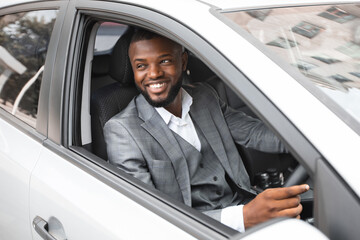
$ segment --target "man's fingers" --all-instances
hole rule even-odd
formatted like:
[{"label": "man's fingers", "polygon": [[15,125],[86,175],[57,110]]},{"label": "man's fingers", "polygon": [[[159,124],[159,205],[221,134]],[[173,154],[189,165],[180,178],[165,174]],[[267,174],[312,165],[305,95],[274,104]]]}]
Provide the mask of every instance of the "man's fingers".
[{"label": "man's fingers", "polygon": [[295,196],[295,197],[279,200],[274,201],[274,205],[273,206],[276,210],[280,211],[286,209],[295,208],[299,206],[301,198],[299,197],[301,196]]},{"label": "man's fingers", "polygon": [[278,188],[270,189],[269,193],[268,193],[270,198],[279,200],[283,199],[290,198],[303,193],[309,190],[309,186],[306,184],[302,184],[304,185],[300,185],[282,188]]},{"label": "man's fingers", "polygon": [[297,217],[301,213],[303,208],[301,204],[300,204],[295,208],[291,208],[280,211],[277,213],[277,217]]}]

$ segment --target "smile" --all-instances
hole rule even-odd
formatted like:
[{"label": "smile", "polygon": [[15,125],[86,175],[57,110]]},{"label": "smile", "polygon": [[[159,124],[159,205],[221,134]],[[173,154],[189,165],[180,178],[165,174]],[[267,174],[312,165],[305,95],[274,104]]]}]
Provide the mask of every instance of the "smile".
[{"label": "smile", "polygon": [[156,83],[154,84],[150,84],[149,87],[153,89],[157,89],[162,87],[166,84],[164,83]]}]

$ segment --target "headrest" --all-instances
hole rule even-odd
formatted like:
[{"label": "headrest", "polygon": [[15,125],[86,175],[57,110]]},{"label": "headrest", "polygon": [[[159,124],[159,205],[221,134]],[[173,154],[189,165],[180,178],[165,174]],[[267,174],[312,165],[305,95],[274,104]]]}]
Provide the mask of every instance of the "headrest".
[{"label": "headrest", "polygon": [[109,63],[110,55],[97,55],[99,56],[94,56],[93,61],[92,68],[92,72],[93,76],[102,76],[108,74],[109,70]]},{"label": "headrest", "polygon": [[129,27],[123,35],[119,39],[116,43],[114,47],[110,58],[109,75],[114,79],[122,84],[127,85],[134,84],[133,73],[128,55],[128,50],[131,38],[133,33],[133,29]]}]

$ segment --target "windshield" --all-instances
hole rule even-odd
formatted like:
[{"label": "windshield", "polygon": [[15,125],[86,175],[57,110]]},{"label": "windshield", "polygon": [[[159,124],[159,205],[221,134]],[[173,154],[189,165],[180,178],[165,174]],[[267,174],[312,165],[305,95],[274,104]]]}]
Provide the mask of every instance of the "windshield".
[{"label": "windshield", "polygon": [[[306,76],[307,81],[312,83],[330,98],[336,102],[355,122],[360,123],[360,5],[355,5],[348,4],[329,6],[330,5],[284,8],[267,9],[244,11],[238,11],[222,12],[223,15],[237,25],[248,32],[276,55],[284,59],[292,68]],[[343,120],[349,118],[346,116],[341,116]]]}]

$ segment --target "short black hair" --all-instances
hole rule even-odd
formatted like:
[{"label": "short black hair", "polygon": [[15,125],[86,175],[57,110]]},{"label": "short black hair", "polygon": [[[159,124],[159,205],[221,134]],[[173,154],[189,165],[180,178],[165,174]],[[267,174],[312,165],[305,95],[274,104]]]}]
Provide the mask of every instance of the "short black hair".
[{"label": "short black hair", "polygon": [[132,36],[130,40],[130,44],[134,42],[145,40],[150,40],[156,38],[166,38],[180,46],[182,48],[182,52],[186,51],[185,50],[185,48],[183,46],[176,42],[168,38],[154,32],[141,28],[136,28],[134,31]]},{"label": "short black hair", "polygon": [[130,41],[130,43],[139,41],[144,40],[152,40],[150,39],[164,37],[154,32],[141,28],[136,28],[134,32],[132,37]]}]

